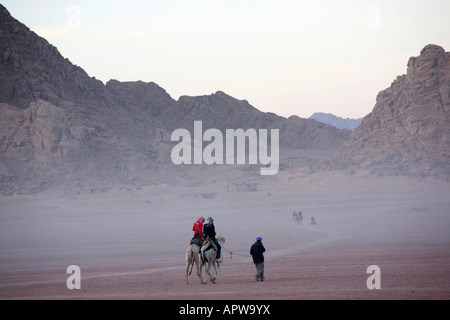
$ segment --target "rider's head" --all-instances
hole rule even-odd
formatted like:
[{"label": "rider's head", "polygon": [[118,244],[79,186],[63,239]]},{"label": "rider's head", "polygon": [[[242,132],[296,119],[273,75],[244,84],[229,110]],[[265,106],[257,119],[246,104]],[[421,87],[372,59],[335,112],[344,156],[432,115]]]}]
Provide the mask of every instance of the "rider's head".
[{"label": "rider's head", "polygon": [[205,220],[205,218],[203,217],[201,217],[197,220],[203,223]]},{"label": "rider's head", "polygon": [[213,224],[213,218],[212,217],[208,217],[207,220],[207,221],[209,224]]}]

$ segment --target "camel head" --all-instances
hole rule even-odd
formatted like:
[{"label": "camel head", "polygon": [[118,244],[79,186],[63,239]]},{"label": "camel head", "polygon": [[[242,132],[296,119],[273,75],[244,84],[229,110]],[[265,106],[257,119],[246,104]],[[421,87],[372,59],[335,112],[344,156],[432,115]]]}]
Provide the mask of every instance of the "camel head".
[{"label": "camel head", "polygon": [[221,245],[225,243],[225,238],[221,236],[219,236],[216,238],[217,240]]}]

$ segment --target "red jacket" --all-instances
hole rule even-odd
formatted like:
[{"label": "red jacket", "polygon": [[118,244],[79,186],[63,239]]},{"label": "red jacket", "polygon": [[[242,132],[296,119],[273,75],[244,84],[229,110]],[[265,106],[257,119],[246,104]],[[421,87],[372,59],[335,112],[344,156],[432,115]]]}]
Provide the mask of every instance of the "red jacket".
[{"label": "red jacket", "polygon": [[205,218],[201,217],[194,223],[193,228],[194,234],[199,234],[199,237],[201,240],[205,240],[203,238],[203,225]]}]

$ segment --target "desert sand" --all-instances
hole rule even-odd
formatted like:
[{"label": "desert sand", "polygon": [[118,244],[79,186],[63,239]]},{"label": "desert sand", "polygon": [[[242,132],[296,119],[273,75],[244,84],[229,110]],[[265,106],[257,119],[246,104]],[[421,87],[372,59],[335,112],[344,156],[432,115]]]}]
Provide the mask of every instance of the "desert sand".
[{"label": "desert sand", "polygon": [[[115,189],[104,193],[84,194],[63,194],[54,191],[30,196],[15,196],[0,198],[0,299],[156,299],[160,300],[243,299],[450,299],[450,183],[441,180],[400,177],[377,177],[361,174],[346,175],[340,172],[298,173],[293,175],[282,172],[263,181],[257,192],[227,192],[227,184],[219,181],[212,185],[200,187],[176,187],[167,185],[132,189]],[[189,285],[185,285],[185,253],[192,235],[192,224],[201,216],[214,218],[217,234],[226,238],[219,284],[201,285],[194,268]],[[262,236],[265,247],[265,282],[255,282],[255,269],[248,251],[257,236]],[[68,290],[66,281],[70,275],[66,271],[69,265],[79,265],[81,272],[81,289]],[[366,271],[370,265],[380,266],[380,289],[369,290],[366,283],[370,275]],[[292,220],[293,210],[303,212],[303,226],[297,226]],[[204,192],[216,193],[213,199],[201,197]],[[311,216],[316,217],[317,225],[310,225]]]}]

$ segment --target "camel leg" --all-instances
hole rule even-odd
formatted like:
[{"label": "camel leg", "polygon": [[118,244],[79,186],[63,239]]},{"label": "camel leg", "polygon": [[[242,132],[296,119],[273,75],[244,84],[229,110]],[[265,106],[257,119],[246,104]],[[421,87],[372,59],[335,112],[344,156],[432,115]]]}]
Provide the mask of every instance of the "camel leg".
[{"label": "camel leg", "polygon": [[199,275],[201,282],[202,285],[207,283],[206,279],[207,275],[205,273],[205,279],[203,279],[203,273],[202,271],[204,263],[200,262],[199,265],[200,265],[199,268]]},{"label": "camel leg", "polygon": [[219,263],[216,262],[216,255],[214,255],[213,254],[211,263],[209,266],[213,268],[213,276],[212,276],[210,271],[209,273],[210,277],[210,281],[215,284],[219,283],[218,282],[218,276],[219,272],[218,271],[218,267]]},{"label": "camel leg", "polygon": [[202,285],[203,283],[202,275],[201,272],[201,267],[199,262],[196,262],[196,268],[197,274],[201,282]]},{"label": "camel leg", "polygon": [[212,261],[213,275],[214,275],[211,280],[212,283],[217,284],[218,282],[218,277],[219,273],[218,268],[218,263],[214,261],[213,263]]},{"label": "camel leg", "polygon": [[211,275],[211,265],[208,261],[208,265],[206,267],[206,274],[208,275],[209,279],[209,281],[213,282],[211,281],[213,281]]},{"label": "camel leg", "polygon": [[214,272],[215,278],[214,277],[215,282],[213,283],[218,284],[218,280],[220,275],[220,263],[215,261],[216,259],[216,257],[214,257],[213,264],[214,268]]},{"label": "camel leg", "polygon": [[218,280],[220,276],[220,263],[216,263],[217,265],[217,271],[216,282],[218,285]]},{"label": "camel leg", "polygon": [[210,282],[214,283],[214,280],[211,274],[211,263],[208,262],[208,264],[206,268],[206,273],[208,274]]},{"label": "camel leg", "polygon": [[[207,257],[202,256],[202,253],[200,253],[199,256],[199,266],[200,264],[199,271],[199,276],[201,280],[201,284],[206,284],[207,282],[207,278],[209,274],[209,264],[207,259],[205,258]],[[202,272],[204,265],[205,267],[205,275],[203,280],[203,270]]]},{"label": "camel leg", "polygon": [[191,262],[190,255],[188,254],[186,254],[186,276],[185,274],[186,280],[186,285],[188,285],[189,269],[191,265],[193,262],[192,260]]}]

